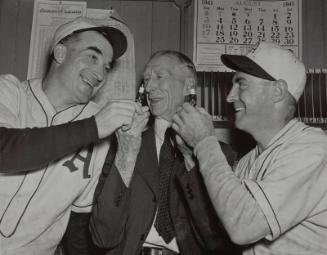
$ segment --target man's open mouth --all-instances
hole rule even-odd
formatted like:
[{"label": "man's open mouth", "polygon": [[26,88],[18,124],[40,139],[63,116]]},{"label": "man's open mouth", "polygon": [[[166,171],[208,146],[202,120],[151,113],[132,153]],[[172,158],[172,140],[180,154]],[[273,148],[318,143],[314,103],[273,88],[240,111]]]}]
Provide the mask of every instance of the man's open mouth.
[{"label": "man's open mouth", "polygon": [[96,87],[88,80],[84,78],[82,78],[82,81],[88,85],[92,88]]},{"label": "man's open mouth", "polygon": [[233,109],[235,110],[233,111],[238,112],[243,111],[246,109],[243,107],[237,107]]}]

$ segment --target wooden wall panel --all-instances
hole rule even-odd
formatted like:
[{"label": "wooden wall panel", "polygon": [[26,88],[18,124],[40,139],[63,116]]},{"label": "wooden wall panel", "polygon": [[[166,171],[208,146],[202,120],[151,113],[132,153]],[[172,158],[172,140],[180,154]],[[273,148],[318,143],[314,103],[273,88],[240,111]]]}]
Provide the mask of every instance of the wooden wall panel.
[{"label": "wooden wall panel", "polygon": [[312,1],[306,0],[302,0],[303,8],[303,17],[302,21],[303,27],[303,60],[307,67],[308,68],[316,68],[327,67],[327,63],[326,46],[327,43],[326,38],[327,31],[326,6],[326,0],[318,0]]},{"label": "wooden wall panel", "polygon": [[[179,11],[172,0],[88,0],[87,4],[89,8],[100,8],[104,9],[113,8],[117,11],[130,28],[134,36],[135,42],[136,68],[137,80],[139,80],[140,75],[149,56],[155,51],[161,49],[179,49],[180,38]],[[1,56],[0,61],[0,73],[13,73],[21,79],[25,79],[27,71],[30,35],[32,22],[33,4],[34,0],[0,0],[0,52]],[[327,68],[327,0],[318,0],[312,1],[306,0],[302,0],[303,6],[302,10],[303,14],[303,60],[308,68]],[[193,56],[193,44],[194,0],[191,5],[185,11],[185,42],[184,46],[185,52],[191,59]]]},{"label": "wooden wall panel", "polygon": [[139,83],[141,78],[145,64],[152,52],[152,1],[123,1],[122,4],[120,14],[123,19],[126,23],[131,31],[134,37],[135,52],[135,56],[136,82]]},{"label": "wooden wall panel", "polygon": [[[101,7],[98,8],[103,9],[113,9],[117,11],[119,14],[121,11],[122,2],[118,0],[112,0],[110,1],[106,0],[102,0],[103,3]],[[92,3],[91,1],[88,1],[88,4],[89,8],[93,8],[91,7],[90,7]]]},{"label": "wooden wall panel", "polygon": [[185,37],[186,39],[184,43],[185,52],[184,53],[188,55],[192,60],[193,58],[193,44],[194,26],[194,1],[192,0],[192,2],[190,6],[185,10]]},{"label": "wooden wall panel", "polygon": [[19,0],[15,0],[7,1],[3,0],[1,3],[0,26],[0,32],[1,36],[0,37],[0,67],[1,73],[13,73],[15,64],[15,60],[19,58],[19,56],[16,56],[16,46],[17,26],[17,22],[18,4]]},{"label": "wooden wall panel", "polygon": [[322,33],[323,36],[324,46],[323,50],[324,54],[324,58],[325,62],[324,63],[324,67],[327,67],[327,1],[323,1],[323,15],[324,19],[323,23],[324,25]]},{"label": "wooden wall panel", "polygon": [[[137,82],[139,81],[145,64],[151,54],[155,51],[161,49],[169,49],[178,50],[179,42],[179,11],[172,0],[159,0],[161,1],[151,0],[87,0],[87,8],[106,9],[115,9],[131,30],[134,36],[136,64],[136,74]],[[30,37],[32,24],[34,0],[0,0],[0,51],[1,55],[0,62],[0,73],[12,73],[22,80],[26,78],[27,72]]]},{"label": "wooden wall panel", "polygon": [[172,2],[153,2],[152,27],[152,52],[159,50],[166,49],[175,50],[179,50],[180,27],[179,24],[180,23],[179,16],[179,10],[177,6]]},{"label": "wooden wall panel", "polygon": [[[20,77],[26,77],[27,73],[28,59],[29,54],[30,36],[32,25],[33,7],[30,0],[22,0],[17,2],[17,14],[16,25],[17,23],[15,42],[15,57],[14,61],[13,72]],[[28,20],[31,22],[26,22]]]},{"label": "wooden wall panel", "polygon": [[[121,2],[116,0],[117,1],[100,0],[93,0],[91,1],[87,1],[87,6],[88,8],[101,9],[113,9],[111,8],[118,10],[120,9]],[[83,0],[78,0],[81,1]],[[70,1],[72,0],[68,0]]]}]

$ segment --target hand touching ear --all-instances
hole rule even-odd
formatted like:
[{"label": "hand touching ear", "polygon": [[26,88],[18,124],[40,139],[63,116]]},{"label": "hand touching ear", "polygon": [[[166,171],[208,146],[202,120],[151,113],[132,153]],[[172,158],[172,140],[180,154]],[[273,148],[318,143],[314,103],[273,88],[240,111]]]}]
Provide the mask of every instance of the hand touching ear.
[{"label": "hand touching ear", "polygon": [[203,108],[193,107],[188,103],[184,103],[182,107],[178,110],[176,114],[173,116],[172,127],[190,147],[194,148],[201,140],[208,136],[214,135],[214,129],[212,121],[212,116],[207,113]]}]

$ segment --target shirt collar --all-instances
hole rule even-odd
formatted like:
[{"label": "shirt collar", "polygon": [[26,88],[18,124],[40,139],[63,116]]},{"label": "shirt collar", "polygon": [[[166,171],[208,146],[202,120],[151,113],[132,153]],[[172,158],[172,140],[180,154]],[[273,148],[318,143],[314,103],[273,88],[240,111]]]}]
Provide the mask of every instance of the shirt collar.
[{"label": "shirt collar", "polygon": [[288,122],[270,141],[264,150],[266,150],[277,145],[282,143],[290,137],[297,134],[298,131],[299,133],[302,129],[302,127],[305,127],[303,123],[299,121],[295,118],[294,118]]},{"label": "shirt collar", "polygon": [[156,135],[160,138],[158,139],[164,140],[165,136],[166,129],[171,126],[171,123],[164,119],[160,118],[156,118],[155,121],[155,131]]}]

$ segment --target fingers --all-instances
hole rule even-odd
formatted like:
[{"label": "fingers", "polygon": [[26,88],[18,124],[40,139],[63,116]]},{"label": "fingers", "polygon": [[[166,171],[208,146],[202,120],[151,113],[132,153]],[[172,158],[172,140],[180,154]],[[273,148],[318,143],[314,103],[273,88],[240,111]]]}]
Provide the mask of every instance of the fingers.
[{"label": "fingers", "polygon": [[107,105],[106,104],[105,108],[108,107],[113,107],[129,109],[134,109],[134,111],[136,107],[136,103],[132,101],[128,100],[113,100],[109,101]]},{"label": "fingers", "polygon": [[205,109],[201,107],[197,107],[197,109],[200,113],[204,115],[211,116]]},{"label": "fingers", "polygon": [[132,101],[124,100],[113,100],[109,102],[105,108],[120,109],[126,109],[126,110],[135,112],[138,114],[142,114],[149,111],[149,107],[147,106],[142,106],[138,103]]},{"label": "fingers", "polygon": [[109,108],[110,109],[124,110],[135,112],[139,114],[142,114],[149,111],[149,107],[147,106],[141,106],[140,104],[130,100],[112,100],[101,110],[105,111]]},{"label": "fingers", "polygon": [[147,112],[140,114],[136,114],[134,115],[131,123],[130,126],[128,126],[122,127],[122,131],[129,132],[129,133],[137,136],[143,132],[148,121],[150,114],[149,112]]},{"label": "fingers", "polygon": [[117,129],[121,127],[123,130],[127,130],[131,127],[136,110],[136,106],[135,102],[126,100],[115,100],[107,103],[95,116],[96,126],[97,124],[99,138],[103,138],[113,133]]},{"label": "fingers", "polygon": [[136,111],[137,114],[140,115],[145,114],[143,113],[148,113],[149,111],[149,107],[147,106],[138,107],[140,106],[137,104]]},{"label": "fingers", "polygon": [[131,129],[133,120],[133,117],[127,117],[123,119],[122,118],[122,122],[121,127],[123,131],[129,131],[127,130]]},{"label": "fingers", "polygon": [[197,109],[190,104],[191,103],[186,102],[184,103],[183,103],[182,107],[185,112],[189,113],[194,111],[195,110]]},{"label": "fingers", "polygon": [[137,114],[142,114],[149,111],[149,107],[147,106],[143,106],[139,103],[135,103],[135,110]]},{"label": "fingers", "polygon": [[142,108],[141,108],[143,113],[148,112],[149,112],[149,107],[147,106],[142,106]]},{"label": "fingers", "polygon": [[191,157],[193,153],[192,148],[188,146],[185,142],[181,137],[182,136],[176,135],[176,142],[179,149],[181,151],[184,156],[184,158],[187,157]]},{"label": "fingers", "polygon": [[173,116],[172,121],[172,128],[179,134],[181,134],[182,130],[183,125],[184,127],[185,121],[190,116],[188,115],[193,114],[197,112],[197,109],[195,108],[187,102],[186,103],[182,103],[184,104],[178,108],[176,114]]},{"label": "fingers", "polygon": [[134,119],[133,122],[134,122],[136,127],[140,126],[144,124],[144,122],[147,122],[149,118],[150,114],[151,113],[147,112],[141,115],[137,115]]},{"label": "fingers", "polygon": [[102,111],[105,116],[107,122],[111,122],[112,124],[116,126],[116,128],[121,127],[125,131],[131,128],[131,127],[136,110],[136,106],[135,102],[126,100],[114,100],[116,101],[111,101],[106,105]]},{"label": "fingers", "polygon": [[188,103],[184,103],[177,113],[181,118],[182,119],[184,119],[187,115],[192,114],[190,115],[198,114],[199,112],[197,108],[195,107],[194,107]]},{"label": "fingers", "polygon": [[180,129],[183,124],[183,120],[181,118],[179,114],[175,114],[172,119],[172,128],[178,133],[180,133]]},{"label": "fingers", "polygon": [[171,126],[174,131],[179,134],[180,132],[180,130],[178,125],[174,123],[172,123],[172,126]]},{"label": "fingers", "polygon": [[135,113],[143,114],[143,113],[147,111],[147,109],[145,108],[143,108],[138,104],[132,101],[122,100],[116,100],[110,102],[107,107],[111,110],[118,113],[123,116],[131,116],[133,117]]},{"label": "fingers", "polygon": [[[184,122],[186,120],[192,116],[196,116],[203,115],[207,117],[211,117],[211,116],[204,108],[200,107],[194,107],[189,104],[190,103],[185,103],[180,107],[178,108],[176,113],[175,116],[179,116],[179,119]],[[180,123],[176,122],[178,123],[180,127]],[[178,120],[177,118],[176,120]]]},{"label": "fingers", "polygon": [[179,135],[176,135],[176,141],[177,145],[184,145],[184,141],[182,139]]}]

